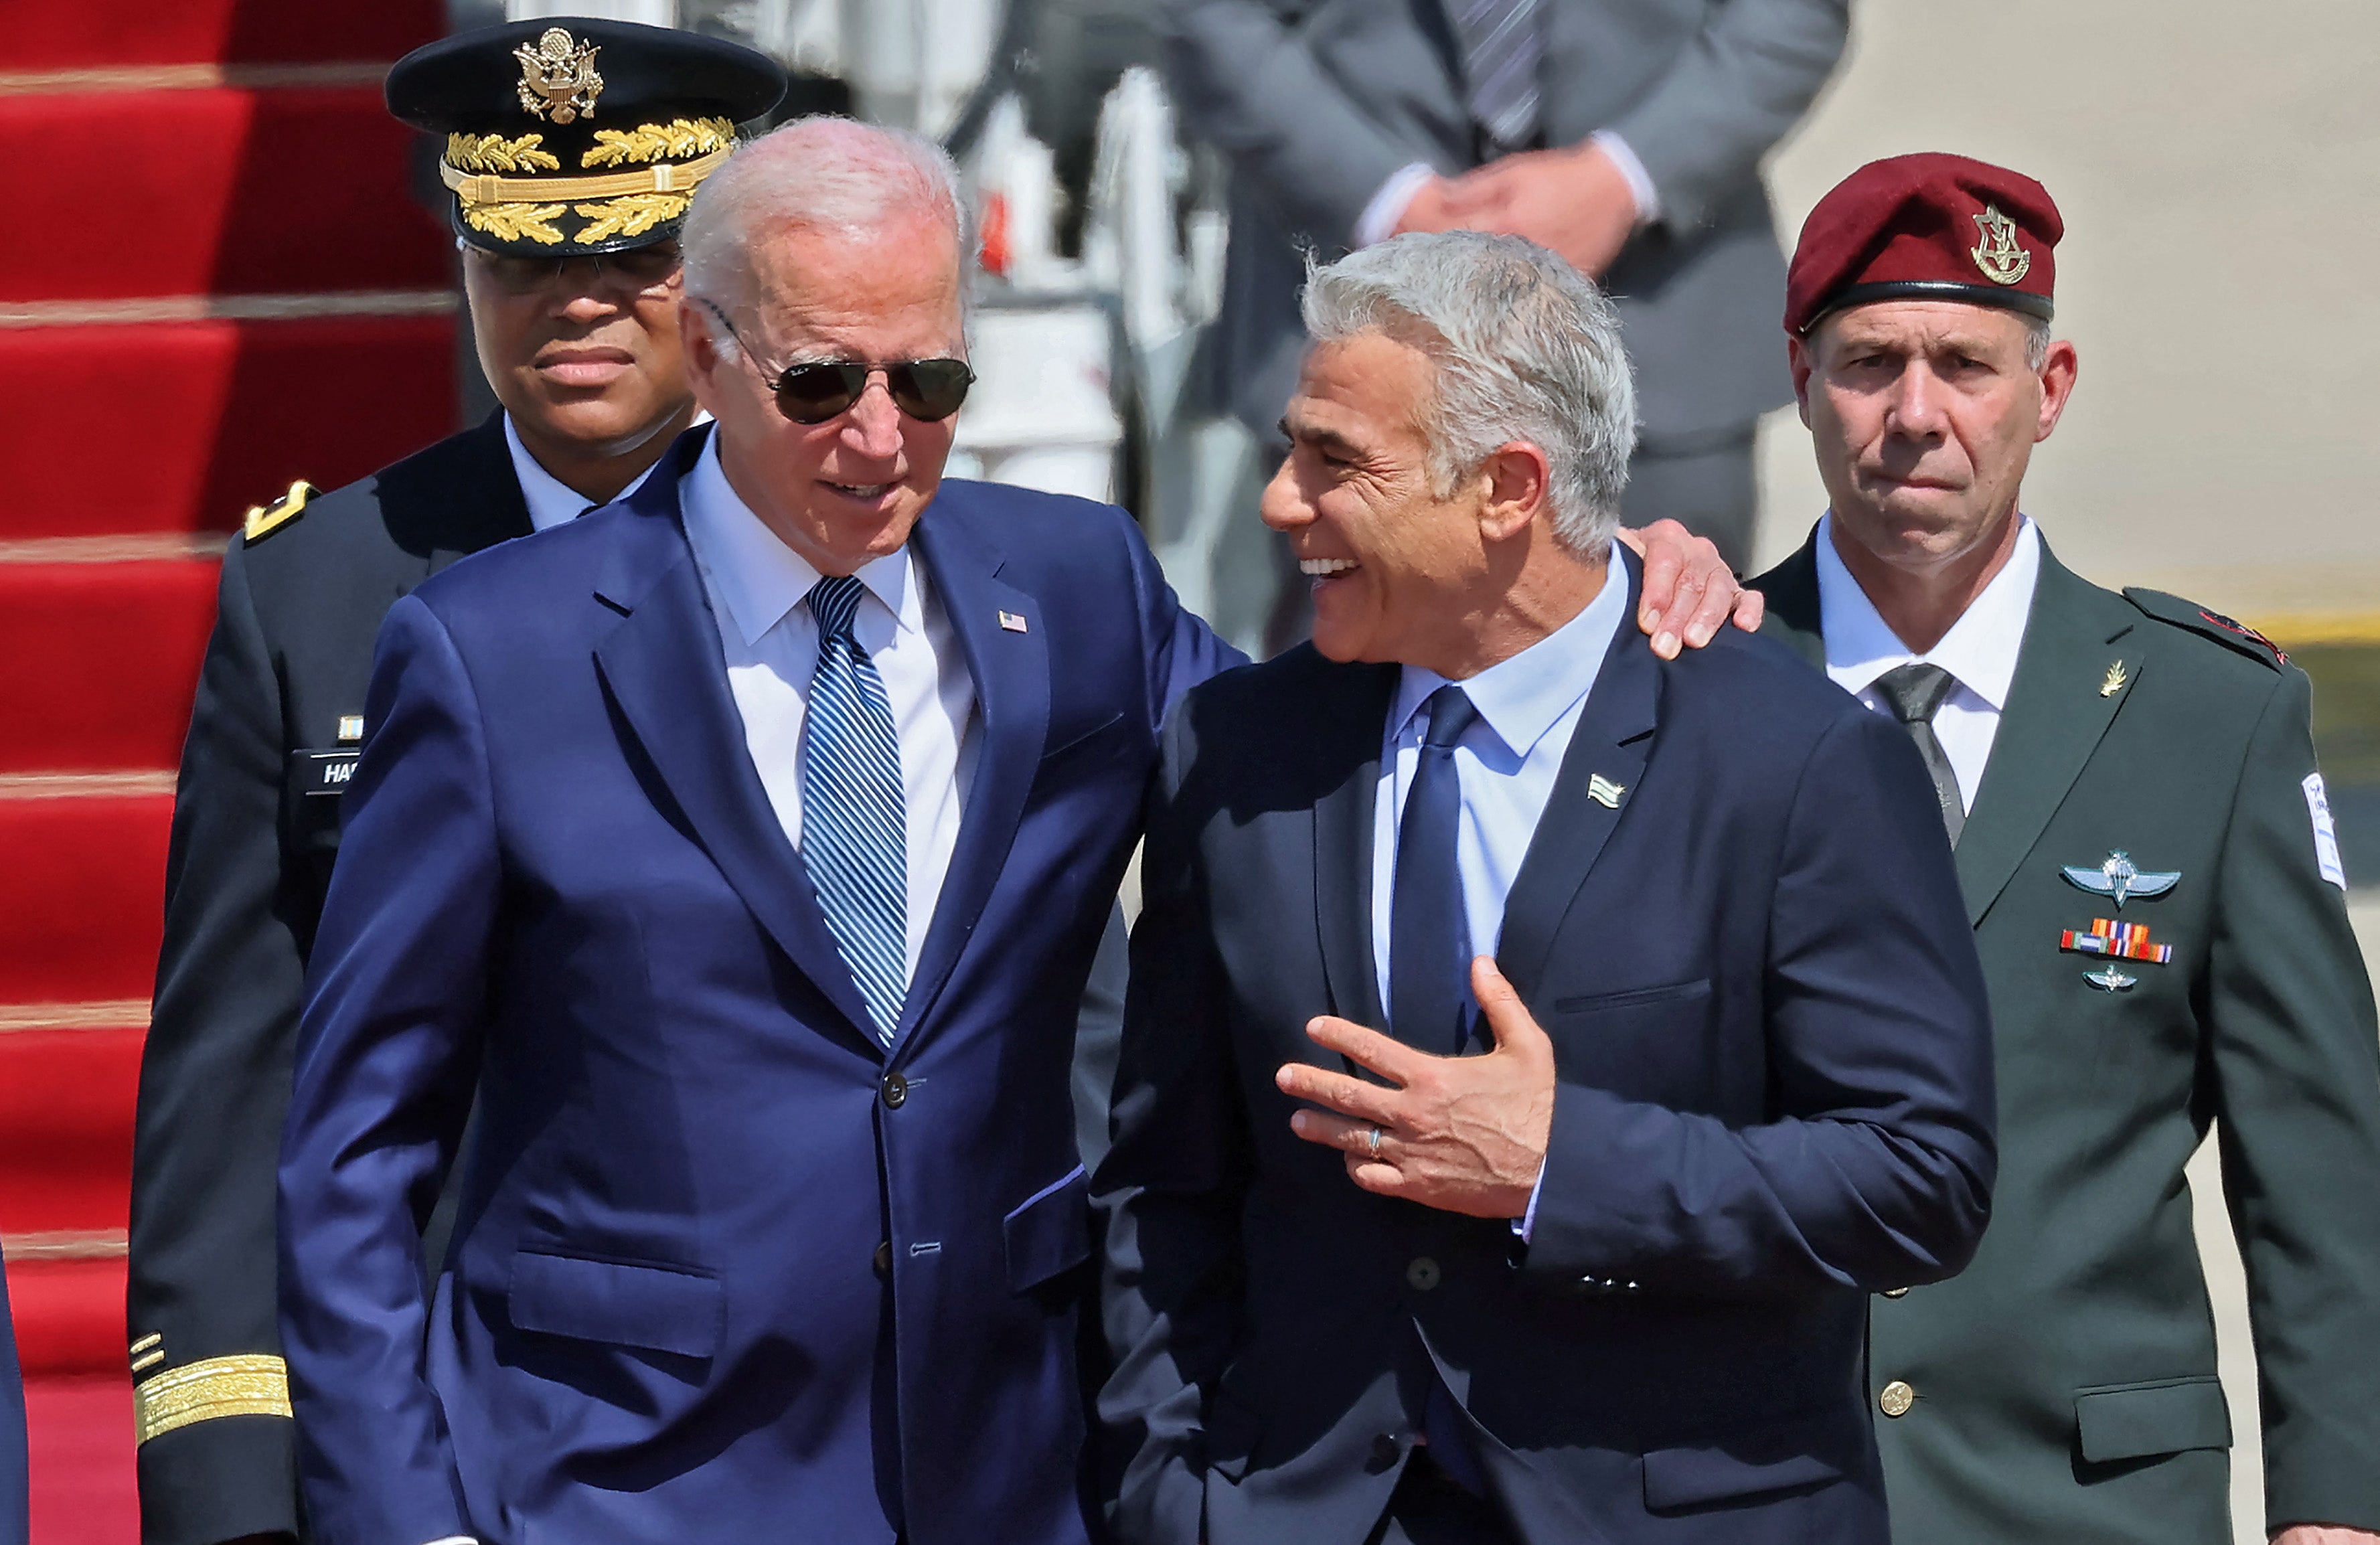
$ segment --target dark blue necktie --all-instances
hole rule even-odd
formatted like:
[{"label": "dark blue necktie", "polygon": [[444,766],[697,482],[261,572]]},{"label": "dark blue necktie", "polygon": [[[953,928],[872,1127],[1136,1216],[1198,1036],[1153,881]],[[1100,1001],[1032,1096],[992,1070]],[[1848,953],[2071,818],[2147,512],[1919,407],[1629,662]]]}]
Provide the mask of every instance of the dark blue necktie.
[{"label": "dark blue necktie", "polygon": [[[1468,969],[1471,949],[1457,855],[1462,795],[1453,748],[1478,714],[1462,687],[1450,684],[1436,690],[1427,701],[1428,720],[1400,824],[1391,900],[1390,994],[1390,1029],[1399,1040],[1436,1056],[1461,1053],[1470,1028]],[[1451,1394],[1433,1374],[1423,1423],[1430,1454],[1442,1471],[1464,1488],[1484,1495],[1487,1482],[1468,1442],[1467,1424]]]},{"label": "dark blue necktie", "polygon": [[1468,960],[1471,950],[1457,858],[1461,792],[1453,748],[1478,714],[1463,689],[1449,683],[1427,700],[1428,721],[1400,823],[1392,887],[1390,941],[1390,1029],[1398,1040],[1434,1055],[1453,1055],[1463,1048],[1469,1030]]},{"label": "dark blue necktie", "polygon": [[880,1041],[892,1043],[907,988],[905,809],[895,725],[879,671],[854,635],[854,621],[865,587],[854,577],[822,577],[807,598],[818,626],[819,657],[806,708],[801,766],[801,857],[839,952],[856,980]]}]

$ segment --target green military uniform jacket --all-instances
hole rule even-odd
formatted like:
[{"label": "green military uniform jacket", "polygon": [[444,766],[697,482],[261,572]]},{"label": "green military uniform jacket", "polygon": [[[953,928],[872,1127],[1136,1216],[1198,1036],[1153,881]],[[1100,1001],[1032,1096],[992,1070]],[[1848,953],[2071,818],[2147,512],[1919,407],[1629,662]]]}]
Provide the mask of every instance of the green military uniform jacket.
[{"label": "green military uniform jacket", "polygon": [[[2268,1520],[2380,1527],[2380,1030],[2341,889],[2323,878],[2306,780],[2314,772],[2308,679],[2258,638],[2170,595],[2099,590],[2058,564],[2046,549],[2015,675],[1956,857],[1991,995],[1997,1049],[2000,1164],[1991,1224],[1972,1267],[1956,1280],[1872,1301],[1870,1383],[1897,1539],[1917,1545],[2228,1545],[2228,1420],[2183,1168],[2211,1122],[2217,1123],[2227,1198],[2244,1256],[2261,1381]],[[1773,635],[1825,665],[1815,549],[1810,545],[1761,578]],[[2061,945],[2099,920],[2145,927],[2144,954],[2170,945],[2168,962],[2080,954]],[[2179,872],[2164,894],[2115,897],[2084,887],[2119,851],[2149,874]]]}]

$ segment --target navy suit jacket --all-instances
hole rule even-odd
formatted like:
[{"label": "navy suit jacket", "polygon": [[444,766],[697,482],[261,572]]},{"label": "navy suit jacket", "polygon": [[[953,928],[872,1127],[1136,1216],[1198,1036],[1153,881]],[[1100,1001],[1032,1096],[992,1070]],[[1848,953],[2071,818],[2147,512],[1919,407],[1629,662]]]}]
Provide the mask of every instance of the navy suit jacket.
[{"label": "navy suit jacket", "polygon": [[25,1545],[29,1532],[27,1456],[24,1402],[4,1272],[0,1274],[0,1545]]},{"label": "navy suit jacket", "polygon": [[[1083,1539],[1076,1317],[1091,1241],[1067,1082],[1077,1004],[1135,836],[1165,712],[1184,689],[1236,659],[1176,602],[1127,516],[1111,507],[990,485],[945,482],[912,539],[972,670],[983,740],[954,854],[892,1051],[883,1051],[751,763],[677,505],[677,481],[702,444],[697,430],[632,503],[460,562],[395,605],[382,632],[342,851],[315,948],[280,1175],[283,1318],[309,1522],[324,1545],[411,1545],[463,1532],[497,1545],[730,1539],[949,1541]],[[476,1086],[480,1105],[451,1250],[424,1303],[419,1233]]]},{"label": "navy suit jacket", "polygon": [[[1304,1026],[1323,1013],[1381,1026],[1370,943],[1373,801],[1396,667],[1332,664],[1306,647],[1194,691],[1170,728],[1153,799],[1111,1151],[1096,1185],[1109,1219],[1106,1325],[1118,1367],[1102,1397],[1119,1536],[1130,1545],[1358,1544],[1371,1534],[1415,1442],[1433,1378],[1456,1396],[1500,1506],[1523,1539],[1683,1545],[1884,1541],[1887,1521],[1862,1373],[1867,1292],[1944,1278],[1964,1265],[1983,1231],[1994,1167],[1992,1066],[1985,990],[1930,784],[1909,738],[1777,646],[1733,631],[1670,663],[1626,629],[1606,657],[1509,900],[1496,958],[1556,1046],[1559,1084],[1539,1207],[1525,1251],[1505,1221],[1463,1217],[1360,1191],[1337,1152],[1295,1138],[1274,1071],[1318,1056]],[[1611,809],[1586,792],[1597,774],[1621,790]]]}]

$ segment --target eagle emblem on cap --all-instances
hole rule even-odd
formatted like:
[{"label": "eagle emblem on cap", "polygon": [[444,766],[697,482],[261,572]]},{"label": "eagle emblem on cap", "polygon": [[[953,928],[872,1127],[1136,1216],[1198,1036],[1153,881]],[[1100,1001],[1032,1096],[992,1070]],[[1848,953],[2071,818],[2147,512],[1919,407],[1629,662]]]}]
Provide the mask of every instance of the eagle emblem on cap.
[{"label": "eagle emblem on cap", "polygon": [[557,27],[545,30],[533,47],[525,43],[514,51],[522,69],[517,93],[523,108],[535,117],[565,126],[582,116],[591,118],[605,82],[594,66],[599,45],[578,43],[566,30]]},{"label": "eagle emblem on cap", "polygon": [[1982,213],[1972,216],[1979,231],[1979,243],[1969,253],[1984,275],[1996,284],[2011,286],[2022,281],[2031,267],[2031,253],[2016,244],[2017,224],[1988,203]]}]

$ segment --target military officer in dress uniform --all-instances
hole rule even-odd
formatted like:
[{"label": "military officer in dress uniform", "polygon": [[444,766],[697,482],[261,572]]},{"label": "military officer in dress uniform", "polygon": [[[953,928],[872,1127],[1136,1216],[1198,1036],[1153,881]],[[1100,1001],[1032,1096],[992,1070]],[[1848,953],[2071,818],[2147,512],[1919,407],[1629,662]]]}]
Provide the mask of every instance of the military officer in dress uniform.
[{"label": "military officer in dress uniform", "polygon": [[457,556],[565,521],[631,492],[697,411],[679,360],[677,231],[693,190],[783,91],[784,73],[768,57],[715,39],[611,21],[560,18],[481,30],[430,44],[394,67],[386,95],[395,116],[438,136],[481,365],[504,409],[483,423],[326,496],[303,487],[252,515],[225,557],[220,602],[180,772],[169,861],[164,943],[140,1088],[130,1235],[129,1321],[144,1538],[152,1545],[197,1545],[298,1532],[287,1389],[275,1325],[274,1174],[305,964],[338,840],[339,793],[356,762],[375,637],[387,606]]},{"label": "military officer in dress uniform", "polygon": [[1964,1275],[1873,1301],[1870,1376],[1897,1537],[1926,1545],[2000,1545],[2016,1540],[2228,1545],[2228,1454],[2232,1439],[2182,1167],[2214,1122],[2229,1206],[2245,1259],[2260,1375],[2268,1524],[2285,1545],[2380,1541],[2380,1048],[2370,986],[2343,906],[2344,878],[2310,737],[2308,679],[2259,634],[2188,602],[2143,589],[2110,593],[2063,568],[2019,502],[2031,448],[2053,432],[2076,381],[2076,352],[2049,334],[2060,215],[2034,180],[1962,157],[1916,154],[1862,167],[1811,213],[1791,265],[1786,321],[1791,368],[1832,506],[1803,550],[1761,578],[1772,630],[1864,702],[1904,722],[1932,771],[1990,988],[1996,1030],[2001,1163],[1991,1226]]}]

